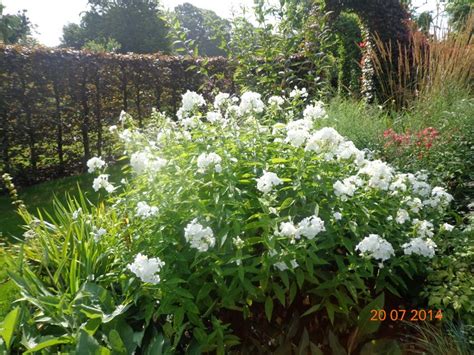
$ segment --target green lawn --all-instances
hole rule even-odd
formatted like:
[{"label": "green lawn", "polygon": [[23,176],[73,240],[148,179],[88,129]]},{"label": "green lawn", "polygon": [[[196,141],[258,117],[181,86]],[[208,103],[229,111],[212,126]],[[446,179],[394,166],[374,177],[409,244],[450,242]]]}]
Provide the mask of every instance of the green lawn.
[{"label": "green lawn", "polygon": [[[93,202],[97,202],[98,195],[92,188],[92,182],[96,174],[87,174],[78,175],[59,179],[23,188],[18,188],[19,196],[25,203],[30,212],[35,213],[38,209],[48,211],[52,211],[52,204],[55,197],[64,202],[67,194],[73,196],[78,194],[78,185],[87,198]],[[8,195],[0,195],[0,235],[11,241],[23,234],[22,221],[12,207],[10,199]],[[111,175],[111,181],[115,182],[119,181],[122,176],[121,165],[120,164],[107,168],[107,173]]]}]

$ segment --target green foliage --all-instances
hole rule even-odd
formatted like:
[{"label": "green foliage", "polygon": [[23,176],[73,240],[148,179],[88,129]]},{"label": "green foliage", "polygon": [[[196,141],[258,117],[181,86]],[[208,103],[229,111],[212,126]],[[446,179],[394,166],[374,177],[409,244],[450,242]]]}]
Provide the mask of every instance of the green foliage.
[{"label": "green foliage", "polygon": [[285,0],[276,4],[265,1],[256,1],[253,13],[258,25],[254,26],[248,20],[249,15],[246,10],[239,16],[233,19],[230,40],[226,47],[229,57],[238,63],[234,78],[235,82],[245,90],[255,90],[268,95],[275,94],[289,93],[295,86],[306,88],[311,95],[322,96],[328,94],[335,64],[335,60],[331,54],[330,48],[334,45],[335,39],[327,24],[327,16],[324,12],[321,4],[308,0],[303,1]]},{"label": "green foliage", "polygon": [[[303,117],[304,97],[282,98],[284,104],[264,106],[256,93],[246,93],[237,109],[231,98],[216,102],[215,108],[227,121],[204,122],[205,114],[197,109],[203,99],[189,92],[184,97],[178,123],[157,112],[153,113],[152,124],[144,130],[135,129],[131,120],[124,122],[128,130],[122,132],[126,151],[131,155],[130,168],[125,168],[126,177],[109,197],[96,205],[88,203],[85,198],[68,199],[65,204],[56,203],[52,213],[35,216],[22,211],[30,236],[20,248],[19,259],[10,264],[11,276],[20,289],[24,305],[29,308],[20,321],[23,338],[31,341],[14,342],[14,348],[31,352],[42,349],[52,352],[84,351],[128,353],[225,352],[238,346],[248,353],[277,351],[290,352],[356,351],[373,337],[380,324],[368,321],[371,307],[382,308],[387,295],[410,296],[407,280],[425,277],[426,257],[403,255],[401,245],[417,234],[416,226],[399,224],[386,218],[396,214],[404,198],[416,194],[409,188],[393,193],[369,184],[369,177],[360,173],[362,187],[347,199],[335,194],[334,182],[360,172],[356,157],[361,153],[344,158],[334,151],[341,143],[336,133],[324,127],[324,109],[319,102],[318,119],[311,120],[306,109],[304,116],[312,134],[333,134],[315,151],[294,146],[285,140],[285,125]],[[370,233],[378,233],[393,245],[396,255],[382,262],[358,255],[355,246]],[[297,223],[310,216],[325,226],[312,234],[283,233],[282,222]],[[440,223],[444,214],[441,208],[426,207],[411,216]],[[268,192],[260,180],[265,171],[275,172],[281,181]],[[221,157],[218,166],[203,164],[203,153],[215,153]],[[143,202],[157,208],[151,215],[143,214]],[[153,259],[137,265],[139,253]],[[148,263],[158,264],[163,261],[158,276]],[[341,212],[341,220],[333,214]]]},{"label": "green foliage", "polygon": [[102,39],[96,40],[98,41],[93,40],[86,42],[84,46],[83,45],[83,49],[88,50],[94,52],[117,52],[121,47],[120,43],[119,43],[115,40],[113,38],[109,38],[107,39]]},{"label": "green foliage", "polygon": [[470,15],[472,15],[474,10],[474,3],[470,0],[447,0],[446,9],[449,16],[449,22],[456,30],[461,31],[463,28]]},{"label": "green foliage", "polygon": [[85,46],[90,41],[100,42],[106,39],[112,38],[120,44],[120,48],[112,47],[122,53],[132,52],[139,53],[154,53],[158,52],[169,53],[169,44],[167,38],[168,29],[165,21],[161,18],[162,13],[155,1],[141,0],[139,1],[111,1],[91,2],[92,8],[83,14],[80,25],[74,24],[66,25],[63,30],[63,36],[62,41],[63,45],[79,49]]},{"label": "green foliage", "polygon": [[338,87],[341,92],[349,92],[356,96],[360,91],[360,79],[362,74],[360,66],[362,55],[359,45],[363,40],[361,32],[361,26],[359,18],[355,14],[347,13],[341,13],[333,23],[332,28],[335,32],[338,40],[337,53],[336,55],[339,68],[338,79]]},{"label": "green foliage", "polygon": [[[181,27],[181,30],[185,32],[187,40],[192,40],[194,44],[198,49],[200,55],[205,56],[225,56],[226,52],[220,48],[222,40],[228,42],[230,29],[230,24],[228,20],[223,19],[210,10],[207,10],[196,7],[189,3],[185,3],[175,7],[174,14]],[[218,33],[226,33],[224,38],[220,39]]]},{"label": "green foliage", "polygon": [[0,3],[0,43],[9,44],[14,44],[18,43],[23,44],[27,43],[32,30],[33,26],[28,17],[27,16],[26,10],[19,12],[15,15],[8,14],[4,16],[3,12],[6,7]]},{"label": "green foliage", "polygon": [[[468,324],[473,324],[474,320],[474,281],[472,275],[474,271],[472,261],[474,257],[474,222],[472,214],[468,226],[463,230],[459,230],[454,233],[448,233],[442,238],[440,238],[438,245],[440,253],[433,260],[425,289],[424,288],[423,295],[428,301],[429,306],[438,309],[442,309],[446,318],[452,321],[457,321],[461,320]],[[472,335],[472,340],[474,340],[474,331]]]}]

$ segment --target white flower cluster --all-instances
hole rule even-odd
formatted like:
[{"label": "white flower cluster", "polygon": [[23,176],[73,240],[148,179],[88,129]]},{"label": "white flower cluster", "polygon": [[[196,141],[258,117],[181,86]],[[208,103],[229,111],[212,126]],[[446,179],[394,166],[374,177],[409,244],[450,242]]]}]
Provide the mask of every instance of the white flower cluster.
[{"label": "white flower cluster", "polygon": [[101,238],[101,237],[107,233],[106,229],[102,228],[100,228],[94,227],[92,232],[91,233],[93,237],[95,242],[98,242]]},{"label": "white flower cluster", "polygon": [[324,221],[316,216],[315,215],[305,218],[299,222],[296,227],[292,222],[282,222],[279,227],[279,231],[275,234],[282,236],[299,239],[303,236],[310,240],[320,233],[325,231]]},{"label": "white flower cluster", "polygon": [[295,147],[299,147],[303,145],[306,141],[309,138],[310,134],[306,129],[301,128],[297,128],[295,129],[291,129],[287,131],[287,137],[285,138],[285,142],[290,144]]},{"label": "white flower cluster", "polygon": [[324,104],[320,101],[318,101],[312,105],[307,105],[303,112],[303,118],[309,120],[314,121],[314,120],[322,118],[326,118],[327,116],[326,109],[325,111]]},{"label": "white flower cluster", "polygon": [[101,169],[106,166],[106,163],[99,157],[93,157],[87,161],[88,172],[91,173]]},{"label": "white flower cluster", "polygon": [[[289,269],[288,265],[284,262],[280,261],[278,262],[276,262],[272,265],[276,268],[281,271],[284,271]],[[299,267],[299,265],[295,259],[290,260],[291,269],[293,269]]]},{"label": "white flower cluster", "polygon": [[279,107],[284,104],[284,99],[280,96],[271,96],[268,100],[268,105],[270,106]]},{"label": "white flower cluster", "polygon": [[332,127],[325,127],[313,133],[309,138],[305,148],[306,151],[313,151],[317,153],[325,153],[325,159],[330,160],[334,157],[337,151],[340,144],[344,142],[344,138]]},{"label": "white flower cluster", "polygon": [[222,110],[224,109],[226,104],[228,104],[230,95],[227,93],[219,93],[215,96],[214,103],[214,108],[217,109]]},{"label": "white flower cluster", "polygon": [[445,191],[445,189],[441,187],[434,187],[431,192],[431,196],[428,200],[424,201],[424,205],[428,205],[434,208],[440,207],[444,208],[448,206],[452,201],[453,200],[453,196]]},{"label": "white flower cluster", "polygon": [[418,236],[422,238],[429,238],[433,237],[434,234],[433,229],[434,227],[432,223],[428,221],[424,220],[413,219],[413,225],[415,229]]},{"label": "white flower cluster", "polygon": [[394,250],[391,244],[387,241],[376,234],[370,234],[366,237],[356,246],[355,250],[359,251],[361,255],[371,257],[369,258],[377,259],[383,262],[389,259],[395,255]]},{"label": "white flower cluster", "polygon": [[215,238],[212,229],[208,227],[204,227],[195,219],[186,226],[184,230],[185,234],[185,238],[188,243],[190,243],[191,247],[196,249],[201,252],[204,252],[215,245]]},{"label": "white flower cluster", "polygon": [[183,113],[187,113],[200,106],[204,106],[205,105],[205,101],[202,95],[198,94],[195,92],[187,90],[187,92],[186,93],[182,95],[182,104],[180,109],[182,114]]},{"label": "white flower cluster", "polygon": [[211,111],[207,113],[206,117],[209,122],[214,124],[225,123],[225,120],[221,113],[217,111]]},{"label": "white flower cluster", "polygon": [[249,91],[244,93],[243,93],[241,97],[241,101],[239,107],[239,111],[240,115],[243,115],[251,113],[260,113],[264,111],[265,106],[263,102],[259,93]]},{"label": "white flower cluster", "polygon": [[409,255],[414,254],[424,256],[431,258],[435,255],[435,248],[437,247],[435,243],[429,238],[425,240],[421,237],[417,237],[410,240],[410,242],[403,244],[402,247],[404,251],[404,254]]},{"label": "white flower cluster", "polygon": [[423,204],[421,200],[417,197],[410,197],[408,196],[404,198],[403,203],[404,203],[409,207],[411,212],[415,213],[419,213],[419,211],[423,208]]},{"label": "white flower cluster", "polygon": [[72,212],[72,218],[73,220],[77,220],[82,213],[82,208],[78,208],[78,209]]},{"label": "white flower cluster", "polygon": [[296,85],[293,90],[289,93],[290,98],[295,98],[295,99],[299,98],[303,98],[303,99],[307,97],[308,95],[306,88],[299,89]]},{"label": "white flower cluster", "polygon": [[342,160],[346,160],[353,159],[355,163],[359,166],[363,164],[365,161],[365,152],[362,151],[357,148],[352,141],[345,141],[341,143],[340,143],[335,152],[336,155],[338,159]]},{"label": "white flower cluster", "polygon": [[136,211],[135,215],[140,218],[145,219],[150,217],[155,216],[158,214],[158,208],[155,206],[149,206],[146,202],[142,201],[141,201],[137,203]]},{"label": "white flower cluster", "polygon": [[150,153],[146,151],[142,151],[140,152],[136,152],[132,154],[130,160],[130,164],[133,169],[137,174],[141,174],[146,172],[155,173],[162,169],[167,164],[167,160],[161,158],[155,157]]},{"label": "white flower cluster", "polygon": [[264,171],[263,175],[259,178],[257,180],[257,189],[265,194],[269,193],[275,185],[276,186],[282,184],[283,182],[275,173],[271,172]]},{"label": "white flower cluster", "polygon": [[340,180],[336,181],[333,185],[335,195],[339,197],[343,201],[347,201],[348,197],[352,197],[357,189],[359,187],[363,185],[363,181],[359,177],[354,175],[346,178],[341,181]]},{"label": "white flower cluster", "polygon": [[364,167],[359,170],[359,174],[364,174],[369,177],[368,186],[372,188],[377,188],[383,190],[388,190],[391,181],[394,173],[393,168],[386,163],[380,160],[376,160],[372,161],[367,160]]},{"label": "white flower cluster", "polygon": [[324,224],[323,220],[316,216],[312,216],[305,218],[299,222],[297,230],[295,236],[296,239],[300,239],[301,235],[309,239],[313,239],[316,235],[326,230]]},{"label": "white flower cluster", "polygon": [[160,258],[149,258],[145,255],[140,253],[136,255],[133,263],[126,266],[132,272],[144,282],[153,284],[157,284],[160,282],[160,278],[159,273],[165,264]]},{"label": "white flower cluster", "polygon": [[396,216],[395,221],[400,224],[404,224],[405,222],[410,220],[410,217],[408,213],[405,209],[399,209]]},{"label": "white flower cluster", "polygon": [[99,189],[103,188],[109,193],[114,192],[115,188],[108,180],[110,175],[106,174],[102,174],[93,180],[93,188],[95,191],[99,191]]},{"label": "white flower cluster", "polygon": [[198,170],[201,173],[203,173],[211,167],[213,167],[215,172],[219,173],[222,172],[222,168],[221,164],[222,158],[217,154],[212,152],[208,154],[204,153],[200,154],[197,160]]}]

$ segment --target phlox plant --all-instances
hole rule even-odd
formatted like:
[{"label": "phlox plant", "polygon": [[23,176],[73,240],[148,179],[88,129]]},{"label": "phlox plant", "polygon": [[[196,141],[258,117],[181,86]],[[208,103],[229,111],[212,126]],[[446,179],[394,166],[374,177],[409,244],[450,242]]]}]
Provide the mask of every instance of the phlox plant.
[{"label": "phlox plant", "polygon": [[221,92],[213,103],[208,103],[197,93],[185,93],[177,121],[155,110],[149,127],[139,130],[125,114],[114,132],[121,141],[129,164],[124,169],[125,178],[118,184],[109,182],[106,164],[97,156],[88,163],[89,171],[97,175],[93,188],[108,196],[99,206],[92,206],[84,200],[70,200],[67,206],[58,205],[55,216],[33,216],[23,210],[29,234],[21,248],[21,267],[11,275],[21,288],[24,313],[23,339],[16,347],[28,350],[55,347],[64,351],[90,348],[121,353],[225,352],[237,346],[244,351],[273,351],[278,348],[320,351],[343,346],[349,352],[357,350],[378,326],[368,322],[369,307],[383,307],[386,295],[402,297],[410,294],[410,285],[423,279],[427,262],[436,252],[436,240],[453,228],[443,227],[443,218],[452,198],[443,188],[430,186],[424,173],[402,174],[383,161],[368,159],[365,153],[325,124],[327,114],[323,103],[309,100],[306,90],[295,88],[288,97],[263,98],[259,93],[246,92],[239,98]]}]

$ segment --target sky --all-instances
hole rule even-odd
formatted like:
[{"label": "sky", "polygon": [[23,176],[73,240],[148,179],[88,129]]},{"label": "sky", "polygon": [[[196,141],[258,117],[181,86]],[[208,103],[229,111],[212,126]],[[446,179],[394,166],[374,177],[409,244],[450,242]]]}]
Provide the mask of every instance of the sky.
[{"label": "sky", "polygon": [[[54,46],[59,45],[63,26],[69,23],[79,23],[82,12],[87,10],[87,0],[0,0],[5,7],[5,13],[10,14],[14,14],[21,10],[26,9],[31,22],[36,25],[36,32],[34,36],[41,43],[48,46]],[[188,2],[198,7],[215,11],[220,17],[231,17],[232,11],[239,9],[241,5],[249,7],[253,4],[253,0],[162,0],[161,2],[165,8],[171,9],[180,4]],[[413,0],[414,5],[418,7],[420,12],[428,10],[436,10],[436,0]]]}]

